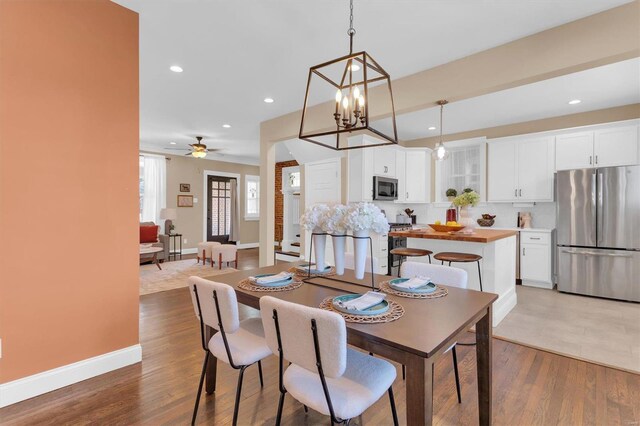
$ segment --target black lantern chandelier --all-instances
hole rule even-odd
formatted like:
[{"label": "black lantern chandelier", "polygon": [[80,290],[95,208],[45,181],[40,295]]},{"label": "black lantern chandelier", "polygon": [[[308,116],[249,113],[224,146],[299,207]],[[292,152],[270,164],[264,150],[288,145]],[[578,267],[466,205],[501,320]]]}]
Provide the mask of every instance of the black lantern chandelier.
[{"label": "black lantern chandelier", "polygon": [[[309,73],[298,138],[336,150],[352,149],[394,144],[398,144],[395,114],[390,78],[389,74],[365,51],[353,53],[353,43],[356,32],[353,26],[353,0],[350,0],[350,26],[347,32],[349,39],[349,54],[345,56],[311,67]],[[384,131],[375,129],[370,123],[371,111],[383,119],[375,126],[387,129]],[[331,92],[335,93],[335,102],[327,102]]]}]

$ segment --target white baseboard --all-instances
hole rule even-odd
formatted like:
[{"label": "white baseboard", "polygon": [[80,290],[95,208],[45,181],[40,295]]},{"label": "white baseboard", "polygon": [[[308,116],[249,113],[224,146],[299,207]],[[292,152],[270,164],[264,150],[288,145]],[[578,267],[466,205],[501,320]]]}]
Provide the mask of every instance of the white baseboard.
[{"label": "white baseboard", "polygon": [[254,242],[252,243],[240,243],[236,244],[237,249],[242,249],[257,248],[259,247],[259,243],[258,242]]},{"label": "white baseboard", "polygon": [[517,298],[515,284],[508,292],[501,296],[494,302],[493,307],[493,327],[497,327],[498,325],[506,316],[517,304]]},{"label": "white baseboard", "polygon": [[87,359],[6,383],[0,384],[0,408],[61,388],[135,363],[140,362],[142,357],[142,347],[138,344],[132,346]]},{"label": "white baseboard", "polygon": [[187,248],[182,250],[182,254],[196,254],[198,251],[197,247],[195,248]]}]

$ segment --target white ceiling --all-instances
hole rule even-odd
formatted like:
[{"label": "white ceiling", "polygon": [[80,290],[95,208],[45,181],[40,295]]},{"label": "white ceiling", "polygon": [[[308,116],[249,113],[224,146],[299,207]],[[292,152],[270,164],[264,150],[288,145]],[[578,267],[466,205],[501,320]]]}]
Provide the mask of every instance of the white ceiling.
[{"label": "white ceiling", "polygon": [[[640,103],[640,58],[633,59],[514,88],[460,101],[446,105],[444,109],[444,133],[449,134],[510,124],[636,103]],[[397,116],[396,121],[400,140],[408,140],[439,135],[439,106]],[[372,124],[374,128],[391,132],[390,120],[383,120]],[[568,104],[569,100],[580,99],[581,103],[573,105]],[[432,125],[436,130],[427,130]]]},{"label": "white ceiling", "polygon": [[[344,0],[234,0],[113,0],[140,13],[140,91],[141,147],[157,150],[169,147],[172,140],[185,149],[195,135],[203,135],[210,148],[221,148],[222,159],[256,163],[259,153],[259,122],[302,108],[308,67],[347,53],[348,2]],[[367,0],[355,0],[356,49],[366,49],[395,79],[441,64],[626,3],[631,0]],[[185,68],[183,73],[173,73],[168,69],[173,64]],[[267,96],[276,99],[272,105],[262,101]],[[230,129],[221,128],[224,123],[232,125]],[[217,153],[207,157],[217,158]]]}]

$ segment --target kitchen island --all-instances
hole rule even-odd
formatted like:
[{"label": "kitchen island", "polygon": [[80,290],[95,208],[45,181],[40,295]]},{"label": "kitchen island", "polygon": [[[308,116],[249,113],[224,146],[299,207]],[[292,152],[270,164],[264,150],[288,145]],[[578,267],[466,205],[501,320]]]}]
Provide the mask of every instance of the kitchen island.
[{"label": "kitchen island", "polygon": [[[516,232],[511,230],[476,229],[472,234],[439,232],[434,231],[430,228],[390,232],[389,236],[407,238],[407,247],[431,250],[435,254],[442,252],[455,252],[476,254],[482,256],[480,266],[484,291],[498,294],[499,298],[493,305],[493,326],[497,325],[516,305],[517,299],[515,287],[516,277]],[[451,265],[466,270],[468,274],[468,289],[480,290],[477,265],[474,261],[473,263],[455,263]],[[428,263],[428,257],[415,257],[407,260]]]}]

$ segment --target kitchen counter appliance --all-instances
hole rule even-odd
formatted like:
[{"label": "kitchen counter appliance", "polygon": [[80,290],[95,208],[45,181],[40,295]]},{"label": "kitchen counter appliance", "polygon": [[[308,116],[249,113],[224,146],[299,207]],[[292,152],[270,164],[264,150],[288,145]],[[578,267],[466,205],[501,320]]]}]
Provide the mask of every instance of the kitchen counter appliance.
[{"label": "kitchen counter appliance", "polygon": [[640,165],[604,168],[558,171],[556,179],[557,209],[558,291],[640,302]]},{"label": "kitchen counter appliance", "polygon": [[[391,254],[391,250],[395,248],[407,248],[407,241],[406,237],[396,237],[388,236],[388,275],[394,276],[398,276],[398,269],[400,265],[400,256]],[[412,228],[411,224],[399,223],[390,223],[390,232],[411,230]]]},{"label": "kitchen counter appliance", "polygon": [[373,176],[373,200],[380,201],[392,201],[398,199],[398,180],[394,178],[390,178],[379,176]]}]

